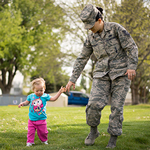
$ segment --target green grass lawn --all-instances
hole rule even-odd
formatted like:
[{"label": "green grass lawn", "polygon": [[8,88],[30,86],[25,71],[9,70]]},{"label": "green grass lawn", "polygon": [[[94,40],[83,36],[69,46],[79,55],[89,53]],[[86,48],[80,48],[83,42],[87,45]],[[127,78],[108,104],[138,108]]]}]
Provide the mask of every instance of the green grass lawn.
[{"label": "green grass lawn", "polygon": [[[35,150],[105,150],[109,139],[109,134],[107,133],[108,121],[109,123],[110,106],[106,106],[102,112],[102,116],[101,123],[98,127],[100,134],[100,136],[95,140],[95,144],[92,146],[84,146],[84,140],[88,134],[90,130],[89,126],[86,124],[85,115],[85,107],[62,107],[64,108],[56,107],[47,107],[47,113],[48,117],[47,122],[48,131],[49,131],[48,137],[48,141],[49,145],[42,145],[36,133],[35,138],[35,144],[31,147],[26,147],[26,143],[28,114],[28,106],[20,108],[20,109],[16,106],[0,106],[0,150],[29,150],[27,149]],[[138,105],[134,106],[125,106],[124,109],[123,135],[119,136],[117,142],[117,147],[113,150],[150,150],[150,105]]]}]

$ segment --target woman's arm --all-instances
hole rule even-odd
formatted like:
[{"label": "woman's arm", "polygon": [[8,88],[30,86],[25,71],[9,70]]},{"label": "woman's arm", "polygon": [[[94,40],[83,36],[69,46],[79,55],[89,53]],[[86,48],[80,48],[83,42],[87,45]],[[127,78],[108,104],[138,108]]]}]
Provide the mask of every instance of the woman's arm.
[{"label": "woman's arm", "polygon": [[125,28],[120,25],[119,24],[118,29],[117,31],[119,40],[122,47],[127,53],[128,59],[128,64],[127,69],[132,70],[136,70],[138,62],[138,48],[135,42],[131,36]]},{"label": "woman's arm", "polygon": [[126,29],[124,27],[120,26],[118,28],[118,37],[122,47],[127,53],[128,59],[128,63],[127,70],[125,74],[126,75],[128,75],[128,79],[132,80],[134,79],[136,75],[136,71],[135,71],[137,67],[138,59],[138,48],[133,39]]},{"label": "woman's arm", "polygon": [[70,81],[74,83],[76,83],[77,80],[82,72],[90,57],[93,52],[93,49],[90,42],[90,37],[91,39],[90,33],[85,41],[81,52],[77,58],[73,66],[73,69],[72,74],[69,80]]}]

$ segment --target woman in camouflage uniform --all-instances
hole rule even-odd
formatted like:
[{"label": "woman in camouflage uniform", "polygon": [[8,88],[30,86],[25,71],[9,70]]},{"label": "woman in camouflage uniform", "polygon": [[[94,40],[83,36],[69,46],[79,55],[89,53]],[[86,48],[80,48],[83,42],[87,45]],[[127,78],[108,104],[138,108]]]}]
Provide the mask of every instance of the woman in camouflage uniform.
[{"label": "woman in camouflage uniform", "polygon": [[110,139],[108,143],[107,148],[114,148],[116,145],[117,137],[122,134],[123,110],[124,103],[126,95],[130,86],[130,80],[134,79],[136,73],[135,71],[137,66],[138,60],[138,49],[134,41],[130,35],[124,27],[117,23],[111,22],[104,22],[103,19],[102,14],[103,8],[94,7],[93,5],[89,4],[81,11],[80,17],[84,24],[86,29],[91,30],[86,39],[82,50],[80,54],[76,60],[74,65],[72,75],[65,89],[69,91],[71,86],[75,89],[75,84],[91,55],[93,52],[97,60],[93,74],[93,82],[89,100],[88,104],[86,107],[86,117],[87,123],[90,127],[90,132],[85,141],[85,145],[93,145],[96,139],[99,135],[97,128],[100,122],[101,112],[108,102],[109,98],[111,98],[111,113],[109,117],[109,125],[107,130],[110,135]]}]

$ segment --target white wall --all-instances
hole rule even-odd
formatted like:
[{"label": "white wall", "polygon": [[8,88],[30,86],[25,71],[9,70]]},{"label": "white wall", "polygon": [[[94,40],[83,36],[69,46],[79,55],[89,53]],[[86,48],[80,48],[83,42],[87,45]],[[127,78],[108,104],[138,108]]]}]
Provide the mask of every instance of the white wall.
[{"label": "white wall", "polygon": [[[59,98],[55,101],[48,101],[47,104],[48,107],[67,107],[68,105],[68,96],[63,93],[62,93]],[[50,96],[52,96],[56,95],[56,93],[51,93]]]}]

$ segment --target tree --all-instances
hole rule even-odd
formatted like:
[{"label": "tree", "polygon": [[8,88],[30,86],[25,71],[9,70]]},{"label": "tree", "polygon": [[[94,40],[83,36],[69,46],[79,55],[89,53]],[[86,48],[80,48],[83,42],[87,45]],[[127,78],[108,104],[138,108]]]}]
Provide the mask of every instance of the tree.
[{"label": "tree", "polygon": [[[60,44],[62,40],[65,33],[61,26],[65,26],[64,21],[62,9],[58,5],[54,5],[55,1],[51,0],[47,0],[43,1],[39,0],[16,0],[10,1],[6,0],[2,1],[0,1],[1,8],[0,14],[1,20],[0,24],[1,28],[1,41],[0,45],[1,49],[0,58],[0,64],[1,62],[0,68],[1,72],[0,85],[3,94],[9,93],[11,87],[12,81],[15,75],[17,70],[18,70],[24,74],[29,73],[35,72],[37,65],[46,62],[48,67],[49,61],[57,60],[56,63],[60,64],[59,56],[66,56],[60,52]],[[59,53],[58,57],[55,53],[55,59],[51,54],[54,52]],[[40,72],[44,67],[42,65]],[[45,59],[46,57],[51,59]],[[51,75],[48,72],[47,75]],[[51,68],[51,72],[53,71]]]},{"label": "tree", "polygon": [[119,23],[123,25],[128,31],[131,34],[137,45],[139,50],[139,62],[137,68],[137,74],[136,78],[132,81],[131,86],[132,100],[132,104],[137,104],[141,102],[147,102],[147,99],[146,101],[149,92],[145,92],[148,90],[146,90],[148,86],[148,81],[150,77],[150,72],[149,68],[150,64],[149,59],[150,61],[150,26],[149,22],[150,16],[150,12],[149,8],[145,6],[145,4],[143,0],[122,0],[122,1],[121,5],[116,7],[114,15],[112,17],[112,21],[118,22]]},{"label": "tree", "polygon": [[[67,55],[59,50],[61,49],[60,44],[65,34],[65,27],[67,27],[64,20],[64,14],[60,6],[56,5],[55,6],[55,1],[51,0],[47,0],[43,1],[39,0],[33,0],[32,2],[29,0],[26,1],[22,0],[13,0],[18,3],[18,7],[21,8],[23,20],[22,25],[26,27],[28,29],[33,28],[31,29],[35,32],[33,34],[35,42],[34,47],[34,51],[36,52],[36,56],[34,59],[34,67],[30,73],[31,77],[38,76],[40,76],[46,79],[48,84],[50,84],[54,86],[54,91],[58,90],[57,86],[59,81],[57,79],[59,73],[64,79],[60,78],[62,82],[65,78],[65,77],[64,73],[61,68],[63,66],[65,57]],[[35,15],[36,12],[39,15]]]},{"label": "tree", "polygon": [[2,9],[0,12],[0,20],[1,18],[0,25],[0,33],[1,31],[0,38],[0,68],[1,72],[0,79],[0,87],[2,91],[3,94],[9,93],[9,91],[10,91],[13,78],[15,76],[16,72],[18,69],[22,69],[22,67],[24,64],[28,64],[28,62],[25,62],[27,57],[27,54],[30,53],[30,49],[28,48],[32,40],[32,36],[22,27],[20,25],[22,21],[21,14],[21,12],[19,11],[15,11],[10,9],[10,7],[5,7],[7,8],[0,8]]}]

